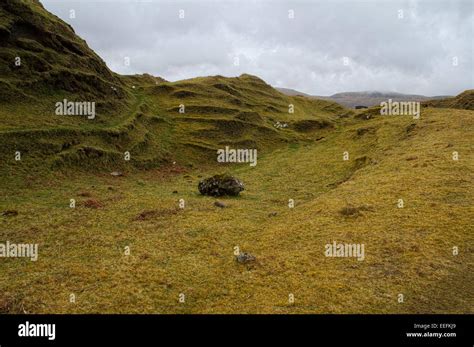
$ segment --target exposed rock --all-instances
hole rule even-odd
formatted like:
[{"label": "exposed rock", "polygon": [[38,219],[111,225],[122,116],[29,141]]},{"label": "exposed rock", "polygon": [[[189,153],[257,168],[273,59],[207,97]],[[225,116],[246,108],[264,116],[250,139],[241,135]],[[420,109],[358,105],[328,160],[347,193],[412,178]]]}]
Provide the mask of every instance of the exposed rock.
[{"label": "exposed rock", "polygon": [[18,215],[18,211],[14,210],[6,210],[2,212],[1,211],[1,216],[10,217],[16,216]]},{"label": "exposed rock", "polygon": [[114,171],[109,174],[115,177],[123,176],[123,173],[119,171]]},{"label": "exposed rock", "polygon": [[198,187],[199,191],[202,195],[217,196],[229,195],[233,196],[237,196],[240,192],[244,190],[244,186],[242,182],[232,176],[228,175],[217,175],[200,181]]},{"label": "exposed rock", "polygon": [[239,263],[245,263],[254,262],[256,259],[256,257],[248,253],[244,252],[240,253],[236,256],[236,261]]},{"label": "exposed rock", "polygon": [[226,204],[220,201],[216,201],[215,203],[214,201],[214,206],[222,208],[226,208],[227,206]]}]

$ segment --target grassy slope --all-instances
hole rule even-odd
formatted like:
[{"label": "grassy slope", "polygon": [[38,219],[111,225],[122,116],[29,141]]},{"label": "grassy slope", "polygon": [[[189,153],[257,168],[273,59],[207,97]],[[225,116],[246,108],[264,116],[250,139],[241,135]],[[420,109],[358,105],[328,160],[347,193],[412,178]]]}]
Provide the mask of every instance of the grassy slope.
[{"label": "grassy slope", "polygon": [[[19,170],[14,160],[14,153],[20,150],[26,163],[25,168],[59,169],[65,171],[77,170],[98,171],[121,169],[128,170],[156,167],[176,161],[185,166],[215,161],[215,150],[226,145],[259,149],[263,154],[289,142],[304,141],[310,139],[315,131],[330,131],[338,118],[351,112],[333,103],[283,95],[256,77],[245,75],[236,78],[213,77],[199,78],[171,83],[156,79],[155,84],[150,82],[148,77],[122,77],[124,88],[130,92],[130,107],[123,112],[111,116],[78,122],[75,118],[85,117],[63,116],[56,126],[52,117],[36,113],[38,108],[32,106],[35,122],[43,118],[44,124],[40,127],[29,123],[29,118],[23,118],[21,113],[12,113],[19,124],[14,130],[7,125],[0,126],[0,141],[5,153],[11,153],[0,168],[6,174]],[[124,162],[122,154],[127,150],[131,155],[131,166]],[[289,123],[289,128],[277,129],[274,125],[277,121]],[[288,114],[289,104],[295,105],[295,114]],[[180,104],[187,106],[184,114],[179,113]]]},{"label": "grassy slope", "polygon": [[[6,159],[0,163],[0,173],[4,176],[17,172],[18,168],[15,164],[14,153],[20,150],[25,161],[25,174],[32,168],[47,173],[50,169],[68,171],[98,171],[131,168],[123,162],[124,151],[131,152],[133,168],[150,168],[177,161],[185,165],[193,165],[214,159],[215,150],[226,145],[254,146],[264,153],[290,141],[305,140],[307,134],[321,127],[331,127],[334,120],[348,112],[338,105],[328,102],[288,97],[276,91],[260,79],[246,74],[237,78],[208,77],[170,83],[160,78],[148,75],[134,76],[119,76],[110,71],[105,64],[72,29],[69,25],[45,10],[38,1],[6,0],[0,3],[0,140]],[[55,114],[55,103],[65,98],[70,101],[96,102],[97,114],[95,120],[89,120],[84,116],[59,116]],[[289,120],[287,107],[291,104],[295,105],[294,130],[274,128],[274,122]],[[180,114],[177,107],[181,104],[188,106],[185,114]],[[21,66],[15,66],[15,57],[21,57]]]},{"label": "grassy slope", "polygon": [[[426,109],[421,118],[412,129],[413,119],[406,117],[379,117],[366,121],[349,121],[345,126],[327,134],[325,139],[311,143],[293,144],[260,158],[256,168],[244,165],[227,169],[243,180],[247,188],[241,197],[225,199],[230,208],[220,209],[213,206],[214,199],[198,195],[196,187],[199,177],[210,172],[205,169],[184,169],[172,166],[165,170],[151,170],[120,178],[82,173],[68,181],[58,178],[28,187],[10,184],[3,187],[0,209],[18,209],[18,217],[3,218],[0,239],[41,243],[38,263],[17,259],[5,259],[0,264],[1,308],[8,312],[200,312],[336,312],[340,313],[355,312],[473,312],[472,235],[473,196],[472,111]],[[360,242],[366,244],[366,260],[324,258],[324,245],[333,241]],[[69,198],[85,201],[80,192],[88,192],[105,206],[98,209],[68,208]],[[235,245],[257,256],[258,262],[253,266],[239,265],[232,259]],[[339,211],[349,205],[370,207],[357,216],[344,216]],[[134,220],[141,212],[156,211],[144,220]],[[177,211],[179,198],[186,199],[186,209]],[[178,293],[186,293],[186,304],[178,304]],[[77,294],[77,304],[68,303],[69,293]],[[288,293],[296,296],[296,305],[288,305]],[[343,162],[341,153],[348,150],[352,160]],[[286,206],[289,198],[295,199],[296,207],[291,210]],[[405,304],[397,304],[398,293],[405,293]],[[450,160],[454,149],[460,153],[460,161]],[[405,209],[396,208],[398,198],[405,199]],[[460,255],[452,256],[452,246],[459,246]],[[131,256],[123,255],[125,245],[131,246]],[[357,135],[359,128],[369,129],[364,135]],[[268,217],[269,212],[278,212],[275,217]]]},{"label": "grassy slope", "polygon": [[457,96],[443,99],[427,101],[423,103],[426,106],[430,107],[445,108],[466,109],[470,110],[474,110],[474,89],[470,89],[472,90],[467,90],[458,95]]},{"label": "grassy slope", "polygon": [[[117,75],[110,71],[100,57],[87,46],[86,42],[77,36],[69,25],[44,9],[38,0],[5,0],[0,3],[0,113],[3,127],[13,129],[20,127],[31,127],[58,126],[66,124],[63,118],[54,115],[54,103],[63,99],[96,102],[99,115],[103,116],[123,111],[128,104],[129,94],[124,90],[122,81]],[[70,119],[68,124],[83,125],[85,119]],[[21,58],[21,64],[16,66],[16,57]]]},{"label": "grassy slope", "polygon": [[[0,260],[0,312],[434,312],[473,312],[472,237],[472,111],[424,108],[420,122],[404,117],[353,119],[348,111],[332,102],[285,96],[254,76],[244,75],[237,78],[210,77],[171,82],[149,76],[116,76],[64,23],[31,1],[7,0],[0,3],[0,41],[1,49],[0,142],[3,154],[0,164],[0,210],[19,210],[16,217],[0,216],[0,241],[40,242],[40,258],[36,264],[24,259],[4,259]],[[196,187],[201,177],[227,170],[243,180],[247,188],[240,198],[226,199],[230,207],[222,210],[213,206],[214,199],[198,195]],[[53,102],[75,96],[102,104],[97,118],[92,122],[80,117],[55,117]],[[216,166],[215,149],[227,146],[259,148],[258,166]],[[328,259],[323,256],[324,245],[333,241],[366,243],[367,259],[361,263],[354,259]],[[233,246],[256,255],[258,262],[249,268],[233,261]],[[359,216],[344,216],[338,211],[350,205],[362,208]],[[15,54],[26,58],[20,70],[11,65]],[[83,203],[92,198],[104,206],[98,209],[86,208]],[[108,173],[118,168],[127,175],[116,179]],[[406,295],[406,304],[397,304],[396,295],[401,292]],[[179,292],[188,295],[185,305],[177,302]],[[287,305],[289,292],[296,296],[296,305]],[[453,245],[459,246],[461,254],[455,257],[450,254]],[[177,211],[179,198],[186,200],[186,209]],[[289,128],[275,129],[274,122],[289,123]],[[69,293],[77,294],[77,304],[68,303]],[[351,161],[342,161],[342,151],[350,151]],[[131,151],[132,161],[123,161],[123,151]],[[398,198],[405,199],[406,208],[396,209]],[[12,159],[17,149],[23,154],[20,163]],[[460,152],[460,161],[451,161],[451,152]],[[289,198],[297,201],[294,210],[286,207]],[[68,208],[71,197],[79,202],[75,209]],[[145,211],[151,211],[144,220],[134,220]],[[131,246],[131,256],[122,255],[126,245]],[[295,114],[288,114],[288,104],[295,104]],[[185,104],[186,114],[179,114],[178,105]],[[357,113],[363,116],[375,110]]]}]

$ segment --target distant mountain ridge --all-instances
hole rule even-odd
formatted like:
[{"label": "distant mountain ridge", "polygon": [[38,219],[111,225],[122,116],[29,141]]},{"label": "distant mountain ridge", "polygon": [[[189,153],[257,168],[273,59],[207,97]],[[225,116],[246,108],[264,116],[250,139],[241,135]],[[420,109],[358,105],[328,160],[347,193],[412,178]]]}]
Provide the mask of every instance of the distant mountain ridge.
[{"label": "distant mountain ridge", "polygon": [[292,96],[301,96],[326,100],[334,101],[345,107],[353,108],[356,106],[364,106],[368,107],[380,105],[381,102],[391,99],[394,101],[419,101],[421,102],[446,98],[451,96],[435,96],[431,97],[422,95],[397,93],[397,92],[366,91],[358,92],[347,92],[337,93],[330,96],[316,96],[303,93],[293,89],[285,88],[275,88],[284,94]]}]

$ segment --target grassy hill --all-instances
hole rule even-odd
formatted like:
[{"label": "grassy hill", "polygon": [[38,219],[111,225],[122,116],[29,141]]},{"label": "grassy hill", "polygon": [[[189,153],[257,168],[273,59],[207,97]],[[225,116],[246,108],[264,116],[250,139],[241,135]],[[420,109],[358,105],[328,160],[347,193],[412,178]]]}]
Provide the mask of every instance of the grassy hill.
[{"label": "grassy hill", "polygon": [[[4,0],[0,5],[0,97],[2,124],[10,127],[30,125],[40,125],[47,117],[49,125],[55,122],[62,123],[60,118],[48,117],[56,101],[64,99],[95,101],[100,113],[115,112],[122,109],[127,103],[128,96],[119,77],[108,69],[103,61],[87,46],[86,42],[77,36],[69,25],[45,10],[38,0]],[[20,120],[11,116],[18,113],[25,114]],[[30,115],[32,108],[36,114]]]},{"label": "grassy hill", "polygon": [[467,90],[460,94],[454,97],[447,98],[436,100],[432,100],[424,102],[423,105],[426,107],[447,108],[460,109],[474,110],[474,89],[470,89],[472,90]]},{"label": "grassy hill", "polygon": [[[3,164],[3,169],[17,169],[13,153],[20,150],[26,163],[31,167],[38,166],[49,169],[102,170],[145,168],[157,167],[177,161],[182,165],[215,162],[215,151],[227,145],[258,149],[264,153],[290,142],[307,141],[319,134],[334,128],[338,119],[351,115],[351,112],[334,103],[303,98],[285,96],[254,76],[244,75],[236,78],[208,77],[175,82],[156,81],[154,85],[146,79],[128,76],[119,77],[130,96],[131,106],[121,113],[100,115],[94,120],[88,120],[84,117],[52,115],[36,113],[37,107],[30,107],[30,117],[23,118],[21,114],[10,111],[0,133],[0,140],[6,153],[12,154]],[[124,162],[123,155],[127,151],[131,156],[130,162]],[[8,117],[18,123],[14,126],[8,125]],[[289,107],[294,108],[294,113],[289,113]],[[62,117],[61,121],[49,120]],[[180,114],[180,105],[185,107]],[[284,128],[277,124],[288,124]]]},{"label": "grassy hill", "polygon": [[[120,76],[111,72],[66,23],[45,11],[37,1],[6,0],[0,4],[0,59],[5,59],[0,75],[4,95],[0,99],[0,143],[3,151],[0,166],[0,242],[39,243],[39,256],[36,262],[21,258],[0,258],[0,313],[473,313],[474,280],[472,244],[474,161],[472,150],[474,112],[470,109],[471,91],[460,99],[469,101],[447,105],[452,108],[424,107],[418,121],[409,116],[381,116],[377,108],[354,112],[332,102],[282,94],[257,77],[245,74],[234,78],[215,76],[172,82],[150,75]],[[196,187],[200,179],[222,172],[232,173],[245,183],[245,191],[238,197],[219,198],[227,207],[215,207],[216,199],[200,195]],[[103,106],[94,121],[81,116],[55,116],[53,104],[65,97],[99,101]],[[227,145],[236,148],[258,148],[258,165],[216,163],[216,150]],[[364,262],[353,258],[329,258],[324,255],[325,245],[333,242],[364,243],[366,250]],[[235,247],[256,257],[256,262],[241,264],[234,260]],[[47,71],[31,64],[34,56],[47,62]],[[11,65],[14,55],[24,57],[20,71]],[[71,89],[58,76],[70,76]],[[125,151],[131,154],[130,162],[123,159]],[[21,160],[15,160],[15,151],[21,152]],[[398,303],[399,294],[404,294],[404,303]],[[109,175],[119,169],[123,176]],[[294,295],[295,303],[289,303],[289,294]],[[186,301],[177,301],[182,293]]]},{"label": "grassy hill", "polygon": [[[104,170],[157,167],[164,164],[178,161],[183,165],[192,165],[198,162],[215,161],[215,151],[225,145],[243,145],[265,151],[285,143],[310,138],[313,131],[334,127],[335,119],[351,113],[334,103],[289,97],[278,92],[259,78],[248,75],[232,78],[218,76],[191,79],[172,83],[150,75],[120,76],[110,71],[105,64],[66,23],[46,11],[38,1],[7,0],[0,5],[1,60],[2,69],[0,79],[2,85],[0,142],[6,153],[12,153],[0,166],[0,172],[18,169],[12,154],[19,151],[28,167],[38,167],[42,169]],[[55,104],[64,99],[71,101],[88,101],[97,103],[97,117],[92,120],[79,116],[55,115]],[[124,152],[130,152],[131,162],[123,163]],[[15,66],[15,57],[21,58],[21,66]],[[288,124],[287,128],[276,127],[277,122]],[[180,105],[184,105],[185,113],[179,113]],[[290,104],[295,113],[289,113]]]}]

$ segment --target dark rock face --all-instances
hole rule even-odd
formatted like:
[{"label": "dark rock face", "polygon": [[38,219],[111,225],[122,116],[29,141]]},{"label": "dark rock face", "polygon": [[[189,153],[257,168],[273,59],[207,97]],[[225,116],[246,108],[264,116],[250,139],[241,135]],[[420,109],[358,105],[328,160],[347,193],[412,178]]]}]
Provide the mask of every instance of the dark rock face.
[{"label": "dark rock face", "polygon": [[228,175],[217,175],[200,181],[198,187],[199,191],[202,195],[217,196],[221,196],[226,195],[235,196],[239,195],[240,192],[244,190],[244,186],[242,182],[232,176]]}]

